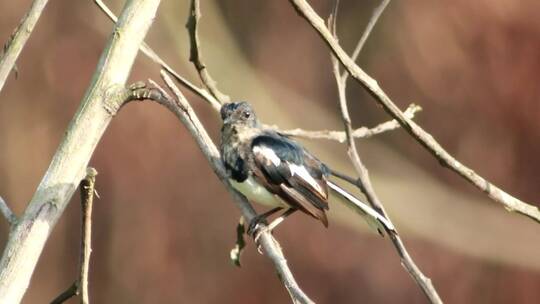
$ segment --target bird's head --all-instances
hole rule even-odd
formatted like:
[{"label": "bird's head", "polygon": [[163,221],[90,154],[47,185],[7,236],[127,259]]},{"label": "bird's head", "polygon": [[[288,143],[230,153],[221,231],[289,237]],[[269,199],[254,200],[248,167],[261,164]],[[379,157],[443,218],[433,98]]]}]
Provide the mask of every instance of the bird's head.
[{"label": "bird's head", "polygon": [[246,102],[230,102],[232,103],[227,103],[222,106],[220,112],[224,124],[246,125],[245,126],[255,127],[258,123],[257,118],[251,106]]}]

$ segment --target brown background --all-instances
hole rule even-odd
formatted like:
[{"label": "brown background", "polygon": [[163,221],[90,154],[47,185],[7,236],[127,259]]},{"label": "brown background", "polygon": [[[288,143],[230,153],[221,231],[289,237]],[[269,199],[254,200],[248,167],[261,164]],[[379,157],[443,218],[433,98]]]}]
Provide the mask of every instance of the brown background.
[{"label": "brown background", "polygon": [[[96,303],[288,303],[288,297],[268,260],[258,254],[250,242],[240,270],[231,265],[228,258],[239,213],[182,125],[167,111],[152,103],[129,104],[113,121],[90,162],[99,172],[97,187],[101,197],[95,204],[90,282],[91,300]],[[358,61],[403,109],[412,101],[424,107],[416,120],[436,137],[453,155],[514,195],[528,202],[540,202],[538,187],[540,118],[540,54],[540,2],[532,0],[434,1],[416,0],[391,2]],[[418,265],[433,281],[446,303],[538,303],[540,299],[540,227],[531,221],[509,213],[439,164],[401,130],[358,143],[378,190]],[[340,129],[336,92],[327,48],[286,1],[204,1],[201,39],[206,60],[221,89],[236,99],[251,100],[264,122],[311,129]],[[19,77],[10,77],[0,96],[0,193],[19,215],[31,197],[85,91],[112,26],[90,1],[51,1],[17,64]],[[333,204],[329,230],[306,216],[295,215],[275,231],[301,287],[319,303],[422,303],[426,300],[400,264],[390,243],[367,231],[365,224]],[[47,303],[72,282],[78,261],[79,223],[79,199],[76,195],[53,231],[38,265],[23,303]],[[184,75],[199,83],[188,60],[188,42],[184,25],[187,15],[188,1],[164,1],[148,38],[149,43]],[[351,51],[377,1],[349,1],[342,1],[338,25],[342,44]],[[372,126],[388,118],[357,84],[349,83],[349,98],[354,124]],[[0,41],[6,41],[31,1],[0,1]],[[340,169],[348,168],[345,149],[334,142],[306,142],[326,162]],[[211,134],[217,139],[219,119],[205,103],[188,94]],[[132,81],[157,77],[157,67],[140,55],[131,77]],[[311,1],[320,14],[328,16],[332,1]],[[7,237],[7,224],[0,220],[1,244]],[[121,0],[110,4],[118,13]]]}]

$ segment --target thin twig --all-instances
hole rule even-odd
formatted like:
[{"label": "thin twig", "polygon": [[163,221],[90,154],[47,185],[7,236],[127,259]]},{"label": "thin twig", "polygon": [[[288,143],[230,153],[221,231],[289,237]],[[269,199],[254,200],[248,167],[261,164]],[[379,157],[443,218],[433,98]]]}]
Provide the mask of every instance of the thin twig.
[{"label": "thin twig", "polygon": [[[255,211],[245,197],[233,189],[228,181],[228,177],[221,159],[219,151],[209,136],[189,103],[165,71],[161,71],[161,75],[170,90],[178,97],[174,100],[170,98],[164,90],[154,83],[161,91],[164,97],[155,100],[166,107],[178,117],[188,130],[195,140],[215,173],[233,197],[234,201],[248,222],[252,220],[256,215]],[[272,235],[264,230],[264,225],[261,225],[261,236],[258,240],[258,244],[262,249],[263,253],[272,261],[280,279],[289,293],[293,303],[314,303],[300,288],[295,280],[279,245]]]},{"label": "thin twig", "polygon": [[[159,65],[163,69],[164,69],[174,77],[181,84],[192,92],[200,97],[206,101],[217,111],[219,111],[221,104],[213,95],[206,90],[198,87],[183,77],[178,73],[163,60],[150,46],[143,42],[141,45],[140,50],[151,60]],[[115,23],[117,22],[117,18],[107,6],[100,0],[94,0],[94,2],[108,17],[111,21]]]},{"label": "thin twig", "polygon": [[[360,158],[354,139],[351,120],[348,109],[346,93],[347,77],[340,77],[339,61],[332,55],[333,73],[337,84],[339,99],[339,104],[346,134],[348,150],[348,155],[359,177],[359,183],[355,183],[365,195],[371,205],[391,222],[391,221],[374,189],[367,169]],[[396,229],[387,232],[398,253],[402,264],[424,293],[431,303],[443,303],[440,298],[430,279],[423,274],[413,261],[406,249]],[[382,11],[378,13],[374,14],[369,24],[360,41],[359,45],[364,44]],[[336,19],[334,14],[333,23],[329,22],[333,34],[336,35]],[[382,10],[388,4],[383,1]],[[357,47],[357,51],[362,48]]]},{"label": "thin twig", "polygon": [[397,120],[404,129],[417,141],[425,148],[444,166],[455,172],[485,193],[493,200],[500,203],[509,211],[518,213],[540,223],[540,210],[536,206],[528,204],[516,198],[505,192],[458,161],[451,155],[427,132],[412,120],[406,117],[403,112],[399,109],[380,87],[375,79],[371,77],[365,72],[349,57],[336,40],[326,26],[324,21],[305,0],[289,0],[300,16],[306,19],[319,34],[342,64],[350,75],[366,89],[374,98],[377,103],[392,117]]},{"label": "thin twig", "polygon": [[[351,56],[352,60],[356,61],[363,48],[375,25],[384,11],[387,6],[390,2],[390,0],[382,0],[381,2],[374,10],[366,28],[363,33],[354,50]],[[345,70],[340,77],[342,83],[346,81],[349,75]],[[339,7],[337,2],[335,7]],[[333,18],[337,18],[336,14]]]},{"label": "thin twig", "polygon": [[6,219],[10,225],[10,226],[14,226],[17,222],[17,218],[16,216],[9,207],[3,198],[0,195],[0,211]]},{"label": "thin twig", "polygon": [[72,297],[77,295],[81,295],[81,304],[89,304],[88,285],[89,264],[91,251],[91,220],[93,203],[93,199],[95,191],[95,178],[98,172],[93,168],[89,167],[87,170],[87,175],[81,182],[79,187],[81,196],[81,235],[80,254],[78,278],[73,283],[73,284],[51,302],[51,304],[59,304],[63,303]]},{"label": "thin twig", "polygon": [[4,46],[4,52],[0,59],[0,92],[5,84],[5,82],[11,71],[15,67],[15,63],[31,34],[45,7],[49,0],[34,0],[29,10],[25,15]]},{"label": "thin twig", "polygon": [[[318,139],[331,140],[343,143],[347,140],[346,132],[333,130],[324,130],[316,131],[300,129],[301,128],[286,130],[281,130],[276,126],[267,126],[284,135],[309,139]],[[372,128],[362,127],[356,129],[352,131],[352,136],[356,139],[365,139],[383,133],[397,129],[401,127],[396,120],[391,120],[380,124]],[[421,107],[411,103],[404,113],[408,118],[413,118],[417,112],[421,111]]]},{"label": "thin twig", "polygon": [[193,63],[199,74],[201,80],[210,93],[222,104],[230,101],[229,97],[221,92],[217,87],[217,82],[211,77],[205,64],[203,61],[198,34],[198,22],[201,17],[200,6],[200,0],[191,0],[190,13],[186,25],[190,39],[190,56],[189,60]]}]

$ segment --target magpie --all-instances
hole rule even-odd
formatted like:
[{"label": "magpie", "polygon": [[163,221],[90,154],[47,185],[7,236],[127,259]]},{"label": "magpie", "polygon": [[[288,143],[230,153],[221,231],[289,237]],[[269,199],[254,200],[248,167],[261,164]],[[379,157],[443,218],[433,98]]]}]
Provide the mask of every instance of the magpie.
[{"label": "magpie", "polygon": [[273,209],[258,216],[250,222],[248,231],[253,231],[257,224],[278,211],[286,209],[284,213],[268,225],[268,230],[272,230],[288,216],[298,210],[322,222],[323,226],[328,227],[328,221],[326,213],[329,208],[329,189],[341,197],[345,203],[363,216],[371,227],[375,228],[382,236],[384,232],[395,231],[392,223],[378,212],[330,180],[332,173],[328,166],[323,163],[297,142],[286,136],[276,131],[263,126],[257,118],[251,106],[246,102],[231,102],[223,105],[220,112],[223,123],[221,131],[221,140],[220,151],[231,185],[249,199]]}]

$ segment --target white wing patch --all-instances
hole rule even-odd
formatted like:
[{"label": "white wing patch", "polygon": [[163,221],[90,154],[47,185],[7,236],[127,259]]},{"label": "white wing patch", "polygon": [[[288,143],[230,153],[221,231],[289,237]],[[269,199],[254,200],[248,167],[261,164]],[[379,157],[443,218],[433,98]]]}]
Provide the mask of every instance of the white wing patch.
[{"label": "white wing patch", "polygon": [[256,146],[252,149],[254,153],[263,155],[266,159],[270,160],[274,166],[278,166],[281,164],[281,160],[272,149],[269,148],[264,146]]},{"label": "white wing patch", "polygon": [[292,176],[297,175],[299,176],[315,189],[320,193],[325,193],[320,184],[316,182],[316,181],[309,173],[304,166],[300,166],[295,164],[289,164],[289,166]]}]

